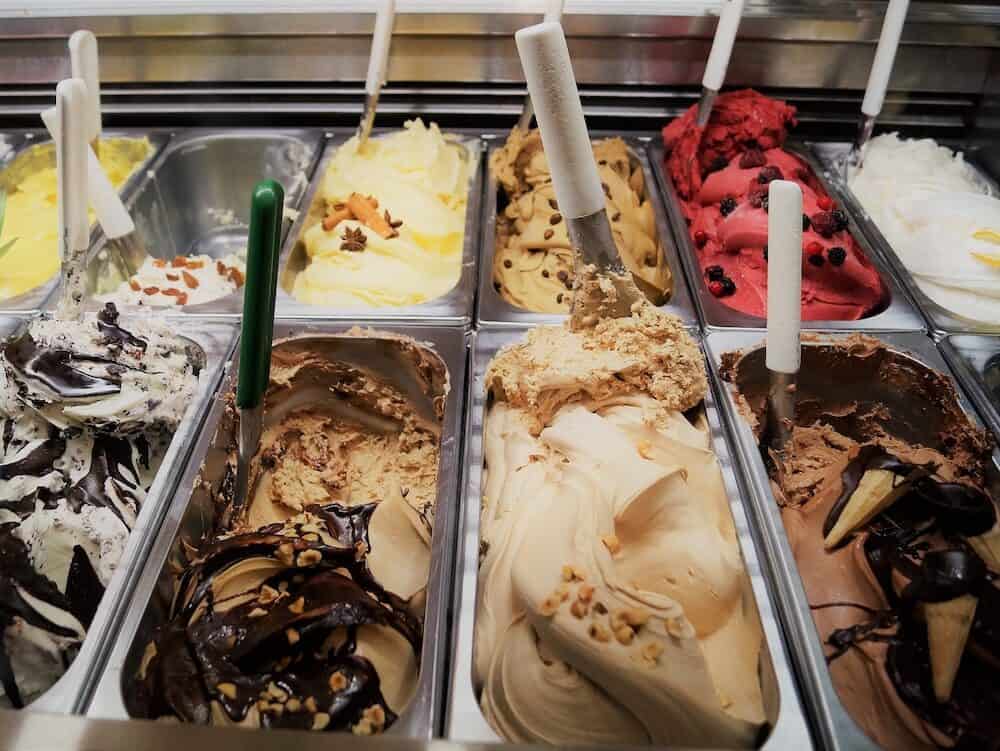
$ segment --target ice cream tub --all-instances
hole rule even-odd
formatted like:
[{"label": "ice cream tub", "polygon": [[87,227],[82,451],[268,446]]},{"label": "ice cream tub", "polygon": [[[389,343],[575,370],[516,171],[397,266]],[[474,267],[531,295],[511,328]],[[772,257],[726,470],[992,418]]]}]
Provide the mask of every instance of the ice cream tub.
[{"label": "ice cream tub", "polygon": [[[484,553],[481,529],[484,463],[484,419],[488,407],[485,389],[485,375],[488,364],[502,347],[522,341],[527,328],[483,327],[475,334],[468,397],[469,409],[464,463],[462,519],[460,526],[455,589],[452,607],[456,615],[452,637],[451,679],[445,723],[445,737],[453,741],[475,743],[504,741],[486,719],[474,681],[476,653],[476,626],[480,560]],[[713,394],[709,389],[704,402],[711,447],[721,467],[723,484],[737,532],[739,552],[748,577],[764,634],[758,667],[763,692],[766,721],[758,731],[754,746],[765,748],[813,748],[812,742],[785,646],[766,574],[761,568],[745,506],[745,492],[731,459]],[[558,678],[551,679],[566,691],[582,690],[569,675],[564,677],[565,684]],[[640,662],[633,669],[641,670]],[[705,747],[717,745],[706,742]]]},{"label": "ice cream tub", "polygon": [[[32,189],[44,193],[29,199],[27,210],[39,214],[45,221],[31,222],[31,228],[37,235],[31,243],[25,243],[25,238],[19,237],[12,249],[0,263],[15,263],[21,271],[26,264],[35,267],[37,259],[33,254],[32,260],[25,264],[26,258],[12,255],[21,242],[32,249],[42,245],[53,245],[53,252],[57,252],[55,194],[55,146],[44,132],[28,131],[16,147],[10,162],[0,168],[0,189],[8,193],[6,224],[10,233],[19,232],[13,225],[18,206],[10,196],[33,177],[38,184],[30,183]],[[119,193],[127,201],[170,138],[170,132],[162,130],[105,130],[102,139],[106,156],[115,162],[112,179],[120,184]],[[31,288],[0,300],[0,311],[42,309],[58,286],[58,266],[54,265],[54,272]],[[100,230],[92,212],[91,241],[95,240]],[[47,170],[50,182],[41,178]],[[50,262],[58,262],[58,256],[52,256]],[[51,220],[51,233],[45,228]],[[148,147],[141,141],[148,138]]]},{"label": "ice cream tub", "polygon": [[[761,328],[765,326],[765,319],[742,313],[727,306],[710,292],[675,189],[664,168],[665,154],[662,141],[654,138],[649,147],[649,158],[664,196],[673,232],[692,290],[692,295],[701,320],[707,328]],[[812,330],[829,330],[850,329],[870,331],[921,330],[925,328],[924,321],[913,305],[902,286],[880,254],[875,252],[866,235],[860,231],[855,218],[847,217],[850,224],[848,230],[877,271],[886,289],[886,298],[876,312],[857,320],[803,321],[803,327]],[[785,150],[805,161],[830,196],[842,203],[842,199],[837,185],[826,179],[821,168],[806,147],[790,141],[784,144]]]},{"label": "ice cream tub", "polygon": [[[509,201],[492,170],[488,169],[484,180],[481,267],[479,280],[477,320],[485,324],[518,326],[559,323],[568,316],[561,313],[539,313],[518,306],[503,297],[497,289],[494,272],[495,257],[498,250],[498,215]],[[686,322],[696,322],[697,318],[683,273],[676,246],[672,240],[664,205],[655,183],[644,140],[636,137],[624,137],[632,169],[642,175],[642,190],[651,205],[656,237],[662,257],[671,274],[670,294],[661,308],[679,317]],[[488,143],[488,156],[492,158],[503,146],[504,135]],[[561,286],[567,287],[558,294],[571,295],[572,277],[565,277]],[[595,143],[610,134],[594,134]],[[549,274],[548,268],[537,268],[535,272]]]},{"label": "ice cream tub", "polygon": [[[430,556],[417,681],[412,697],[386,731],[394,735],[427,740],[438,733],[446,686],[447,637],[455,531],[458,518],[458,484],[467,346],[465,328],[362,323],[362,328],[350,330],[347,324],[303,320],[275,323],[275,354],[290,347],[330,353],[330,361],[361,368],[372,377],[398,385],[419,409],[441,414],[436,489],[429,485],[427,491],[436,495],[433,528],[427,541]],[[205,545],[205,538],[216,533],[221,516],[212,491],[223,482],[233,427],[224,396],[232,391],[239,362],[234,360],[208,415],[204,428],[197,438],[147,562],[131,597],[128,612],[118,628],[118,636],[86,709],[89,717],[120,718],[148,716],[141,707],[143,686],[139,671],[148,671],[148,648],[158,627],[163,627],[174,596],[176,577],[191,546]],[[307,665],[320,666],[320,658],[311,653],[303,659]],[[407,353],[418,351],[422,359],[416,367]],[[280,669],[268,674],[284,685]],[[378,541],[373,537],[371,551],[378,550]],[[310,630],[300,626],[305,641]],[[428,383],[432,384],[434,396],[431,400]],[[326,674],[318,685],[327,686]]]},{"label": "ice cream tub", "polygon": [[[233,130],[194,129],[177,133],[127,201],[139,237],[148,254],[134,274],[122,266],[121,258],[100,232],[88,257],[87,275],[88,309],[97,309],[110,299],[121,309],[152,307],[184,313],[207,315],[238,315],[242,308],[242,289],[251,195],[254,185],[263,178],[276,179],[285,189],[286,220],[282,229],[287,232],[316,163],[323,134],[322,130],[248,129]],[[56,305],[53,297],[47,304]]]},{"label": "ice cream tub", "polygon": [[[69,666],[50,688],[27,699],[30,703],[25,711],[77,713],[83,710],[86,699],[108,650],[116,638],[118,623],[167,507],[167,503],[205,414],[234,342],[236,331],[234,325],[223,322],[204,322],[196,327],[176,319],[171,322],[173,329],[184,341],[186,353],[199,373],[195,395],[167,447],[155,476],[139,510],[118,562],[98,603],[85,636]],[[6,338],[19,334],[29,319],[0,316],[0,336]],[[46,543],[57,549],[56,539],[50,539]],[[127,316],[122,325],[128,329]]]},{"label": "ice cream tub", "polygon": [[[335,164],[343,166],[337,155],[341,147],[351,142],[354,130],[333,129],[296,221],[285,240],[281,254],[276,309],[277,317],[310,317],[410,321],[450,325],[471,322],[474,298],[480,221],[482,143],[477,134],[438,132],[435,124],[426,128],[418,121],[424,140],[439,139],[424,153],[404,154],[404,147],[395,156],[420,162],[447,151],[444,166],[407,164],[396,170],[401,176],[393,186],[377,183],[383,177],[364,166],[348,165],[337,178],[352,194],[368,217],[362,220],[346,202],[328,205],[324,192]],[[467,193],[456,187],[447,199],[413,188],[422,181],[455,179],[456,164],[446,162],[454,156],[468,175]],[[414,134],[408,130],[376,130],[372,139]],[[413,289],[419,271],[432,291]],[[454,200],[463,196],[464,218],[455,210]],[[355,183],[350,175],[360,169],[366,184]],[[402,212],[418,217],[410,222]],[[374,194],[382,192],[382,206]]]},{"label": "ice cream tub", "polygon": [[1000,439],[1000,337],[968,334],[951,334],[938,341],[938,345],[948,362],[987,423]]},{"label": "ice cream tub", "polygon": [[[736,463],[747,484],[749,517],[762,552],[763,567],[771,587],[810,718],[821,747],[831,749],[876,749],[880,747],[848,712],[835,687],[828,664],[827,650],[831,650],[831,660],[843,657],[832,636],[827,644],[822,641],[814,621],[814,612],[825,612],[830,608],[846,607],[853,618],[854,594],[849,590],[841,597],[825,592],[832,580],[816,580],[815,602],[808,597],[786,526],[777,500],[775,486],[765,466],[758,443],[747,417],[747,404],[737,397],[736,385],[723,379],[724,355],[754,351],[764,343],[764,332],[716,332],[706,336],[711,376],[720,402],[724,424],[735,450]],[[913,332],[871,334],[902,367],[897,373],[912,367],[914,373],[927,367],[940,374],[941,382],[954,386],[954,376],[932,340],[925,334]],[[903,728],[916,728],[915,733],[923,732],[921,723],[905,723],[902,712],[913,711],[901,698],[895,706],[884,697],[892,696],[893,686],[887,680],[884,685],[873,677],[870,691],[851,690],[860,708],[887,738],[897,739]],[[864,346],[856,333],[842,331],[812,333],[804,347],[837,344]],[[981,428],[981,423],[960,388],[955,388],[954,412],[947,413],[966,421],[973,431]],[[820,541],[820,553],[838,554],[859,549],[834,547],[829,538]],[[998,454],[994,449],[985,466],[987,488],[994,482],[989,475],[995,473]],[[808,485],[803,481],[802,490],[812,500],[816,485]],[[884,393],[891,384],[873,384],[872,393]],[[853,581],[845,568],[838,571],[837,578]],[[914,415],[899,415],[900,424],[910,424]],[[797,482],[796,470],[788,469],[789,482]],[[912,739],[904,742],[902,747],[911,748],[920,745]],[[861,647],[865,638],[859,630],[855,648]],[[914,396],[914,410],[924,410],[917,401],[925,396]],[[851,629],[843,628],[830,633],[845,636]],[[935,421],[925,410],[921,413],[930,425]],[[824,430],[819,420],[808,430]],[[800,382],[798,392],[814,388]],[[801,508],[796,502],[786,506],[796,512]],[[755,369],[762,360],[762,356],[752,360]],[[845,390],[857,386],[844,383]],[[831,388],[830,394],[839,393],[838,388]],[[879,644],[879,639],[874,637],[870,644]],[[797,549],[803,551],[803,537]],[[837,445],[831,436],[829,446]],[[829,604],[823,596],[833,597]],[[767,378],[761,365],[761,377]],[[893,414],[891,406],[885,415]],[[855,353],[868,351],[856,348]],[[932,393],[942,393],[939,387]]]},{"label": "ice cream tub", "polygon": [[[996,321],[992,323],[970,319],[950,311],[934,300],[921,288],[910,271],[855,194],[843,180],[842,165],[851,146],[846,143],[814,143],[809,145],[827,170],[827,175],[840,191],[845,205],[869,240],[880,252],[900,283],[907,291],[927,321],[930,328],[937,335],[945,333],[1000,333],[1000,322]],[[984,186],[988,186],[995,197],[999,193],[996,182],[976,166],[973,160],[964,161],[974,178]],[[943,251],[954,251],[954,248],[939,248]]]}]

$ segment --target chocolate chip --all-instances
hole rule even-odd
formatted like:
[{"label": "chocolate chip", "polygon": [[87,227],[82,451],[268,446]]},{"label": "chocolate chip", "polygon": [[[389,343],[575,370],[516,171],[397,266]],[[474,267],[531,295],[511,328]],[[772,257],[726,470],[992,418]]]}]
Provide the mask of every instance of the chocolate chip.
[{"label": "chocolate chip", "polygon": [[548,201],[549,205],[552,209],[557,211],[558,209],[558,204],[556,200],[554,199],[549,199]]},{"label": "chocolate chip", "polygon": [[558,304],[562,304],[564,297],[563,293],[560,293],[556,296],[556,300]]},{"label": "chocolate chip", "polygon": [[551,273],[547,270],[543,269],[541,273],[544,279],[545,278],[549,278]]},{"label": "chocolate chip", "polygon": [[561,214],[557,213],[551,216],[549,220],[550,225],[556,225],[560,223],[562,219]]},{"label": "chocolate chip", "polygon": [[545,240],[550,240],[554,235],[554,230],[550,229],[545,230],[545,231],[543,236]]},{"label": "chocolate chip", "polygon": [[511,260],[507,259],[505,260],[504,261],[504,267],[508,269],[512,268],[513,265]]},{"label": "chocolate chip", "polygon": [[565,283],[568,279],[568,272],[564,270],[560,270],[557,274],[557,278],[561,281]]}]

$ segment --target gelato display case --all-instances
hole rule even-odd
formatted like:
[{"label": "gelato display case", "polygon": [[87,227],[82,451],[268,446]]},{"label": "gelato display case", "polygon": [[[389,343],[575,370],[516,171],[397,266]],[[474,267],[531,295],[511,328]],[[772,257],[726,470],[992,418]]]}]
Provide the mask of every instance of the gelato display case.
[{"label": "gelato display case", "polygon": [[[888,3],[746,0],[724,86],[704,127],[695,122],[721,3],[566,0],[562,18],[620,267],[644,294],[624,318],[569,323],[577,260],[538,130],[517,128],[527,93],[514,33],[542,20],[543,0],[399,0],[371,139],[359,136],[378,1],[113,3],[40,0],[0,5],[0,591],[0,749],[45,750],[513,749],[536,747],[862,750],[984,747],[1000,714],[1000,657],[992,625],[1000,607],[1000,451],[1000,3],[911,1],[882,108],[860,169],[844,171]],[[128,257],[91,211],[81,318],[63,317],[55,148],[38,118],[72,68],[66,40],[80,28],[94,32],[100,47],[100,161],[134,222],[142,258]],[[799,183],[803,198],[802,353],[792,451],[761,451],[770,182],[777,178]],[[283,185],[272,357],[249,501],[234,505],[239,417],[235,404],[253,189],[264,178]],[[851,518],[854,496],[877,497],[877,508]]]}]

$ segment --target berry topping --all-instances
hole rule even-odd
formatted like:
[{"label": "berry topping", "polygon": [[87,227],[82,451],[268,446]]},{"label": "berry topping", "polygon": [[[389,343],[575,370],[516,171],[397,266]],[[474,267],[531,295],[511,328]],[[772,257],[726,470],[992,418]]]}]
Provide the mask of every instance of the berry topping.
[{"label": "berry topping", "polygon": [[808,231],[810,228],[810,219],[806,214],[802,214],[802,227],[803,231]]},{"label": "berry topping", "polygon": [[699,230],[694,233],[694,239],[697,247],[700,248],[704,247],[708,240],[708,236],[706,232],[702,230]]},{"label": "berry topping", "polygon": [[757,179],[760,184],[768,184],[770,181],[783,179],[783,174],[779,168],[773,165],[769,165],[760,170]]},{"label": "berry topping", "polygon": [[836,246],[829,249],[828,254],[828,258],[831,264],[835,266],[840,266],[845,262],[847,255],[846,250],[842,247]]},{"label": "berry topping", "polygon": [[836,227],[836,231],[842,231],[847,229],[849,225],[848,218],[845,212],[841,210],[833,210],[832,214]]},{"label": "berry topping", "polygon": [[718,265],[706,266],[705,273],[709,280],[714,281],[719,281],[723,279],[724,275],[724,271],[721,266]]},{"label": "berry topping", "polygon": [[804,247],[808,254],[813,255],[821,253],[823,250],[822,244],[816,241],[811,241]]},{"label": "berry topping", "polygon": [[833,209],[835,205],[833,201],[830,197],[825,195],[818,196],[817,203],[819,208],[825,211],[829,211]]},{"label": "berry topping", "polygon": [[721,281],[723,289],[723,293],[728,296],[734,294],[736,290],[736,286],[732,279],[728,277],[724,277]]},{"label": "berry topping", "polygon": [[717,155],[709,164],[707,170],[708,173],[716,172],[721,170],[728,166],[728,161],[723,155]]},{"label": "berry topping", "polygon": [[762,208],[767,209],[768,199],[768,187],[759,183],[756,179],[751,181],[748,191],[748,202],[754,208]]},{"label": "berry topping", "polygon": [[724,293],[724,289],[722,281],[710,281],[707,286],[709,291],[713,296],[718,297],[722,297]]},{"label": "berry topping", "polygon": [[820,234],[825,237],[830,237],[835,233],[846,229],[848,225],[846,214],[838,209],[834,211],[821,211],[813,215],[811,219],[813,228]]},{"label": "berry topping", "polygon": [[818,267],[824,266],[825,261],[824,257],[818,253],[808,255],[808,260],[811,265]]},{"label": "berry topping", "polygon": [[720,204],[720,212],[724,217],[727,216],[737,208],[737,202],[735,198],[727,197],[722,200]]},{"label": "berry topping", "polygon": [[750,148],[741,155],[739,162],[739,167],[743,169],[750,169],[756,167],[760,167],[766,165],[766,160],[762,151],[756,148]]}]

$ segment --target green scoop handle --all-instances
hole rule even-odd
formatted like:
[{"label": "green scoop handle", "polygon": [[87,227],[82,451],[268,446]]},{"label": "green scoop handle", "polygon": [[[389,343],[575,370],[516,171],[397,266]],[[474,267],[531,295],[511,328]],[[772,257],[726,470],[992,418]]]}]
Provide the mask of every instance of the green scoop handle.
[{"label": "green scoop handle", "polygon": [[259,182],[253,190],[251,208],[243,308],[240,356],[236,406],[241,409],[253,408],[260,405],[269,380],[280,241],[284,201],[284,190],[278,182],[269,179]]}]

